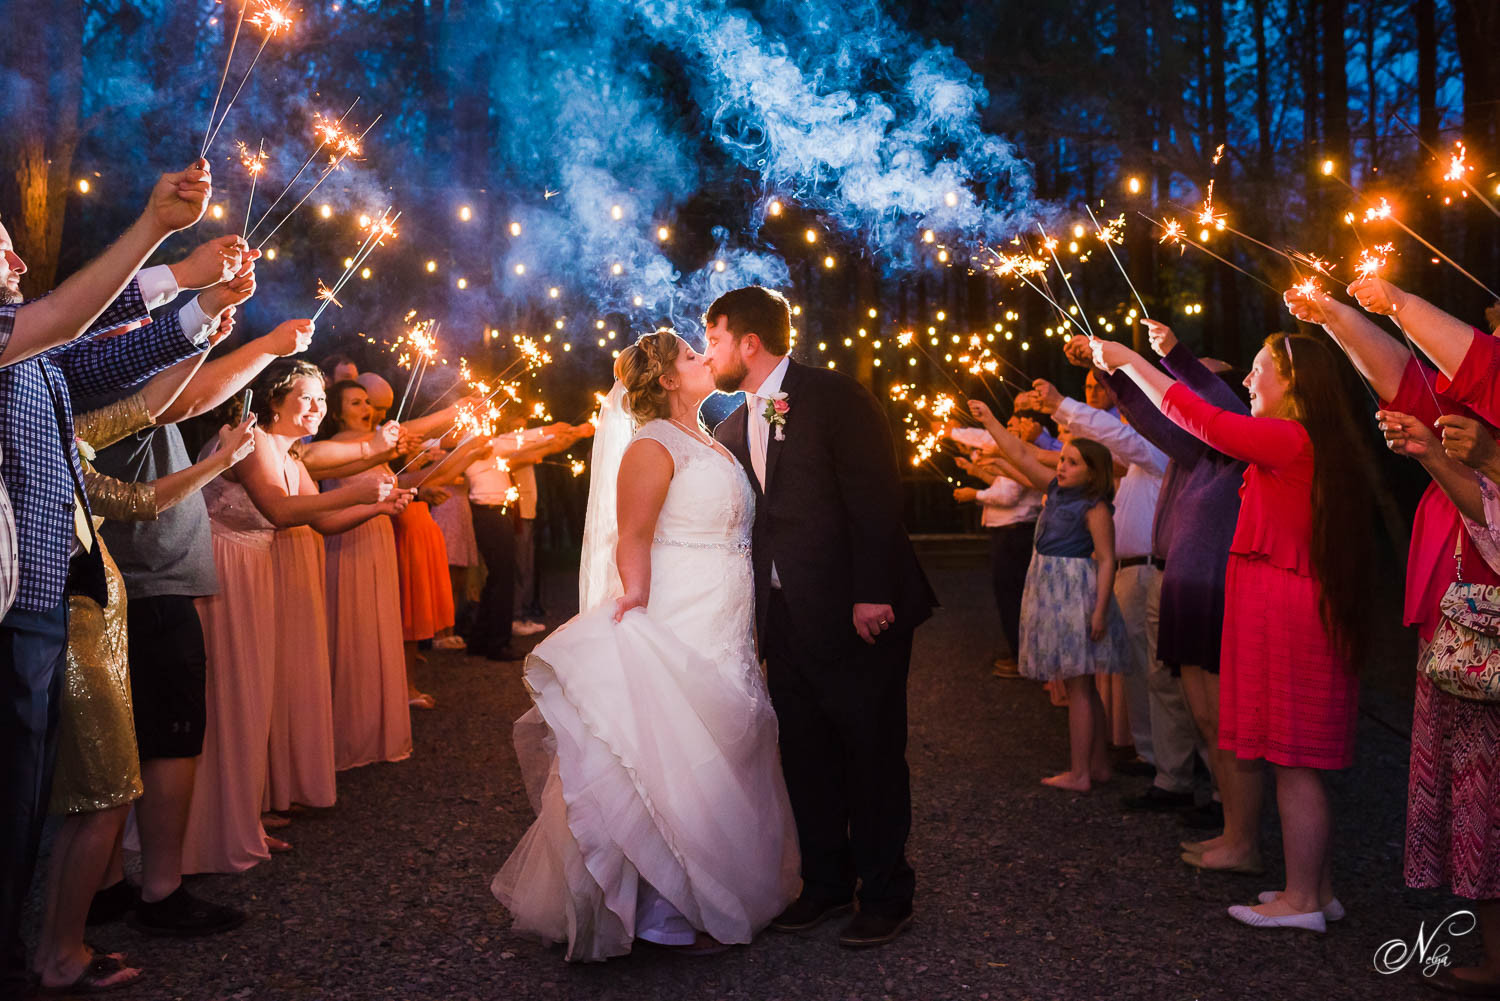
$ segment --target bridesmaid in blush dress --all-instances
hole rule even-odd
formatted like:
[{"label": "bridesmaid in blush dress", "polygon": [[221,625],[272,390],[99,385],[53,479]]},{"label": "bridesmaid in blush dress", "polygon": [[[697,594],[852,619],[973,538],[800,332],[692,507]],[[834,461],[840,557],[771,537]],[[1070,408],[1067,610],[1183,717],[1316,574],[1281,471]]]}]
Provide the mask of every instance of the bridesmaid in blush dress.
[{"label": "bridesmaid in blush dress", "polygon": [[277,528],[272,549],[275,574],[277,630],[274,641],[276,669],[270,735],[265,807],[284,812],[296,804],[325,808],[335,801],[335,759],[332,687],[329,657],[324,535],[347,531],[376,517],[399,510],[405,495],[390,496],[389,477],[321,494],[300,458],[301,439],[319,428],[327,407],[320,374],[307,363],[288,363],[270,370],[263,382],[260,455],[245,462],[240,476],[254,504]]}]

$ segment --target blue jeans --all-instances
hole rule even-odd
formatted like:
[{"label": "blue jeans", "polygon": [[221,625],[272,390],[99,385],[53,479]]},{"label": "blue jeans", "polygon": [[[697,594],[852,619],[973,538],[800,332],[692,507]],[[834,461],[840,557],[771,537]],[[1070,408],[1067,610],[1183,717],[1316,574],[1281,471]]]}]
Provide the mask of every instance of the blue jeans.
[{"label": "blue jeans", "polygon": [[22,913],[35,870],[56,759],[59,704],[67,646],[68,613],[66,598],[47,613],[13,609],[0,623],[0,682],[4,687],[0,707],[0,818],[0,925],[0,996],[18,995],[29,977],[21,931]]}]

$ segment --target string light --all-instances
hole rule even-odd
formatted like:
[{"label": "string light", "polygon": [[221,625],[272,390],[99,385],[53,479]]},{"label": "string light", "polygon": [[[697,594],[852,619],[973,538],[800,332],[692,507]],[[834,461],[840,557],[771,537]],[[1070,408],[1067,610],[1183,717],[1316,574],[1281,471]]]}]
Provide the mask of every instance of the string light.
[{"label": "string light", "polygon": [[509,230],[512,237],[519,237],[522,232],[522,227],[520,223],[513,220],[509,225]]},{"label": "string light", "polygon": [[327,219],[331,218],[333,213],[331,205],[324,203],[319,207],[319,214],[323,219]]},{"label": "string light", "polygon": [[77,183],[78,192],[85,194],[89,193],[91,187],[90,182],[86,179],[80,178]]},{"label": "string light", "polygon": [[435,273],[437,266],[437,262],[434,260],[428,260],[425,265],[425,270],[429,273]]}]

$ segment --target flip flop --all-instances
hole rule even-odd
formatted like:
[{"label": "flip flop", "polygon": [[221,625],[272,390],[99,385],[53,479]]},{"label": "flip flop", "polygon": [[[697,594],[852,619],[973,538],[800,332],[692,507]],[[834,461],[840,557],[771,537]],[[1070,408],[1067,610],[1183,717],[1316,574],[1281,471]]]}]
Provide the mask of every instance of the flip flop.
[{"label": "flip flop", "polygon": [[96,954],[72,984],[58,987],[39,987],[38,992],[41,996],[60,997],[102,993],[125,987],[137,980],[142,972],[138,969],[126,966],[123,960],[113,955],[102,955]]}]

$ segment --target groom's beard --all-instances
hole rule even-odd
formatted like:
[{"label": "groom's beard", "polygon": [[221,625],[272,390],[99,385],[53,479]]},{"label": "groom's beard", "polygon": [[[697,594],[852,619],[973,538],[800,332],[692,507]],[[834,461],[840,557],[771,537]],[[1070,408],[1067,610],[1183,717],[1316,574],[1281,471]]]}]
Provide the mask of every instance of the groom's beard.
[{"label": "groom's beard", "polygon": [[733,367],[721,369],[714,372],[715,386],[719,391],[732,394],[740,391],[743,387],[743,383],[748,376],[748,369],[741,358],[735,357],[732,363]]}]

